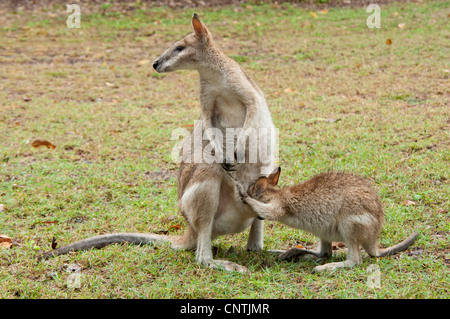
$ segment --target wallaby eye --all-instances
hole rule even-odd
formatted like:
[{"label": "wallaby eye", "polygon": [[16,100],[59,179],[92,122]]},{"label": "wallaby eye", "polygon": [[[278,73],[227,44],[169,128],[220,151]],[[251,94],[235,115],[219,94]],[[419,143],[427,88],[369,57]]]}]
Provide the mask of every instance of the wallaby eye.
[{"label": "wallaby eye", "polygon": [[186,48],[183,46],[178,46],[174,49],[177,51],[179,51],[179,52],[184,50]]}]

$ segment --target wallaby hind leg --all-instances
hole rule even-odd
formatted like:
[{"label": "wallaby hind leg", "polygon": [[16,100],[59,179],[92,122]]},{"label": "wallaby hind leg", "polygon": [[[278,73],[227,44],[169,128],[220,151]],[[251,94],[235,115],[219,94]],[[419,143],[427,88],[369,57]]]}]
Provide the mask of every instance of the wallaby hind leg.
[{"label": "wallaby hind leg", "polygon": [[221,179],[210,179],[210,180],[197,183],[193,185],[185,191],[181,199],[181,204],[185,215],[196,234],[196,261],[201,264],[212,268],[216,268],[228,271],[246,272],[247,268],[238,264],[224,260],[214,260],[212,253],[212,233],[214,220],[219,204],[220,191],[221,183]]},{"label": "wallaby hind leg", "polygon": [[280,260],[290,260],[296,257],[307,255],[312,255],[318,258],[322,258],[329,257],[332,255],[332,246],[331,242],[321,239],[320,242],[319,250],[317,251],[304,249],[295,247],[288,250],[279,255],[277,259]]},{"label": "wallaby hind leg", "polygon": [[346,260],[342,262],[338,262],[328,263],[323,265],[317,266],[314,269],[315,272],[321,272],[325,270],[333,270],[341,268],[349,268],[353,267],[362,263],[362,259],[361,252],[359,248],[359,243],[357,242],[352,242],[348,243],[348,249],[347,258]]}]

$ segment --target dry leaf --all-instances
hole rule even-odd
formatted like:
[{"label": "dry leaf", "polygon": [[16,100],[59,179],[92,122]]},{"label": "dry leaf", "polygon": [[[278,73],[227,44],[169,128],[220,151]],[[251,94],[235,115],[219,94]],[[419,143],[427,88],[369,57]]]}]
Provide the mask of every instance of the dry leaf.
[{"label": "dry leaf", "polygon": [[311,11],[309,13],[312,17],[317,18],[318,16],[315,12]]},{"label": "dry leaf", "polygon": [[41,140],[39,139],[32,142],[31,145],[32,146],[36,148],[42,146],[46,146],[49,150],[50,148],[52,149],[56,148],[56,146],[52,144],[49,141],[45,140]]},{"label": "dry leaf", "polygon": [[294,92],[294,89],[290,88],[287,88],[285,89],[284,90],[285,93],[290,93]]},{"label": "dry leaf", "polygon": [[389,37],[386,41],[386,45],[392,45],[392,41]]},{"label": "dry leaf", "polygon": [[177,224],[178,225],[172,225],[168,228],[170,229],[174,229],[178,230],[181,229],[181,225]]},{"label": "dry leaf", "polygon": [[328,13],[328,10],[326,9],[324,9],[320,11],[321,15],[322,13],[323,15]]},{"label": "dry leaf", "polygon": [[304,249],[306,248],[300,244],[299,244],[295,246],[295,248]]},{"label": "dry leaf", "polygon": [[406,207],[407,206],[415,205],[417,204],[413,201],[408,200],[404,200],[403,203]]},{"label": "dry leaf", "polygon": [[0,248],[4,248],[8,249],[12,247],[13,246],[11,238],[8,236],[3,234],[1,235],[0,236]]},{"label": "dry leaf", "polygon": [[27,102],[31,101],[31,98],[26,96],[24,98],[23,96],[23,101]]},{"label": "dry leaf", "polygon": [[405,27],[405,23],[400,23],[399,25],[398,23],[398,28],[403,29]]}]

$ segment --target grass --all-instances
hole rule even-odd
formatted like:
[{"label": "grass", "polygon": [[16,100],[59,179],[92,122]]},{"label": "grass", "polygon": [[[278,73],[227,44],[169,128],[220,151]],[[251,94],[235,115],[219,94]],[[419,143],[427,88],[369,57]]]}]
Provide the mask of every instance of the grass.
[{"label": "grass", "polygon": [[[98,234],[112,232],[167,232],[181,235],[187,224],[177,211],[176,176],[178,166],[169,157],[175,142],[170,139],[173,130],[193,123],[199,116],[197,77],[191,70],[161,75],[152,72],[151,63],[172,42],[189,32],[191,11],[141,7],[131,12],[117,12],[106,6],[101,11],[82,14],[81,29],[67,29],[65,6],[52,11],[6,12],[1,15],[0,44],[0,129],[2,140],[0,147],[0,233],[12,238],[14,245],[11,249],[0,248],[0,298],[407,298],[449,298],[449,170],[450,95],[449,91],[448,2],[423,1],[416,3],[382,5],[381,10],[381,29],[368,29],[365,23],[368,15],[363,8],[331,8],[326,12],[315,11],[316,17],[307,10],[291,5],[248,5],[197,10],[225,51],[243,65],[264,91],[276,126],[280,129],[281,185],[291,185],[326,170],[345,170],[375,180],[387,215],[380,243],[384,246],[392,245],[416,230],[421,234],[415,244],[406,252],[388,258],[371,259],[365,254],[363,265],[350,270],[313,274],[314,262],[278,262],[266,251],[251,253],[244,251],[248,232],[222,237],[214,242],[216,256],[245,265],[251,270],[248,275],[229,273],[204,268],[196,264],[194,252],[172,250],[166,245],[156,247],[112,246],[103,249],[67,255],[41,262],[35,259],[38,250],[49,250],[53,236],[60,245]],[[299,244],[312,248],[317,240],[311,235],[267,221],[265,229],[265,248],[271,249],[287,248]],[[69,263],[82,266],[81,288],[71,289],[67,284]],[[369,288],[367,267],[372,264],[379,265],[381,273],[381,288]],[[56,145],[56,149],[34,148],[29,144],[36,139],[45,139]],[[345,252],[338,248],[333,260],[343,260]]]}]

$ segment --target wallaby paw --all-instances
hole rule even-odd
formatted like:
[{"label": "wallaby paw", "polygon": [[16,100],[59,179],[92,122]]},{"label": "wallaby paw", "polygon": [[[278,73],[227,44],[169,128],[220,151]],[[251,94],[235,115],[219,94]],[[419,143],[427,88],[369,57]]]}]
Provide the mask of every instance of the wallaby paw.
[{"label": "wallaby paw", "polygon": [[230,261],[224,260],[210,260],[208,264],[210,268],[218,269],[230,272],[248,273],[248,268],[246,267]]}]

